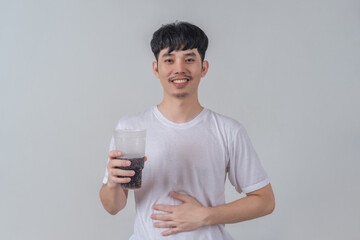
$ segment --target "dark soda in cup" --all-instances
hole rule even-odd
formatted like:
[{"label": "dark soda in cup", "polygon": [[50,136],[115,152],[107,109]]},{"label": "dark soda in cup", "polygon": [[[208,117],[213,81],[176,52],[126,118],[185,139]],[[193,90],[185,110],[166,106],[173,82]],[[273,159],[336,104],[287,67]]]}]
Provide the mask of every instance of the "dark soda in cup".
[{"label": "dark soda in cup", "polygon": [[[142,170],[144,167],[144,161],[145,157],[139,158],[122,158],[120,157],[117,159],[128,160],[131,162],[131,165],[126,167],[119,167],[119,169],[126,170],[131,170],[135,171],[135,175],[130,177],[131,181],[128,183],[122,183],[121,186],[124,189],[136,189],[141,188],[142,176]],[[120,176],[120,178],[128,178],[128,176]]]}]

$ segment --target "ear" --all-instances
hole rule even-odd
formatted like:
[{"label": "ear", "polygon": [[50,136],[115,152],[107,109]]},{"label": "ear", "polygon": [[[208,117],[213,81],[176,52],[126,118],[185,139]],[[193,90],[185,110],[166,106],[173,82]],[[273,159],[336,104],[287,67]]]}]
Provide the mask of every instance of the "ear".
[{"label": "ear", "polygon": [[159,78],[158,65],[157,61],[153,61],[152,65],[153,69],[153,71],[156,77]]},{"label": "ear", "polygon": [[209,64],[207,60],[206,60],[202,62],[202,68],[201,77],[203,78],[206,74],[208,70],[209,66]]}]

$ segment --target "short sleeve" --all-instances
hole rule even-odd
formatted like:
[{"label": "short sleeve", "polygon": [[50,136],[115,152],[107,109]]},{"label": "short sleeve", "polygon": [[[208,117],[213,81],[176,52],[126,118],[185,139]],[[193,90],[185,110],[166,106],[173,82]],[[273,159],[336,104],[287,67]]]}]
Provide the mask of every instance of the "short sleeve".
[{"label": "short sleeve", "polygon": [[261,163],[255,150],[244,127],[241,124],[236,131],[232,131],[232,135],[230,137],[228,147],[229,158],[228,169],[228,174],[229,180],[239,193],[243,192],[248,193],[259,189],[265,186],[270,183],[268,176],[261,164]]}]

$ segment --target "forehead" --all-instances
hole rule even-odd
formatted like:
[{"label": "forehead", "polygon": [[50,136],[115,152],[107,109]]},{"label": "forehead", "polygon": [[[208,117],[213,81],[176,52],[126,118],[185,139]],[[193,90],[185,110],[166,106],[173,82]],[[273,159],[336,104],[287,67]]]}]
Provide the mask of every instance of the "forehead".
[{"label": "forehead", "polygon": [[168,53],[169,48],[164,48],[166,49],[162,49],[159,54],[159,58],[173,56],[196,56],[200,57],[200,55],[197,49],[197,48],[190,49],[184,50],[175,50],[169,53],[169,51]]}]

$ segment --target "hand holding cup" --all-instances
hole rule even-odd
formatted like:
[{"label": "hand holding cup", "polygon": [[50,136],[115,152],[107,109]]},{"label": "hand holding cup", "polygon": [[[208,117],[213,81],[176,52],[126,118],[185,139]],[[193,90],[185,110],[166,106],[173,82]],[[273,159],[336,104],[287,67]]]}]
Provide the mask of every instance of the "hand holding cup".
[{"label": "hand holding cup", "polygon": [[129,167],[132,163],[128,160],[117,159],[122,155],[121,151],[117,150],[114,150],[109,152],[109,161],[107,165],[108,175],[109,175],[108,179],[108,183],[110,187],[112,187],[119,183],[121,184],[128,183],[132,180],[131,179],[130,177],[134,176],[135,172],[132,170],[124,170],[120,168],[123,167]]},{"label": "hand holding cup", "polygon": [[141,187],[142,177],[142,169],[144,168],[145,154],[145,146],[146,130],[141,130],[117,129],[114,133],[114,140],[117,151],[111,151],[109,154],[110,159],[109,164],[110,171],[112,171],[112,180],[115,184],[115,182],[120,183],[123,189],[136,189]]}]

